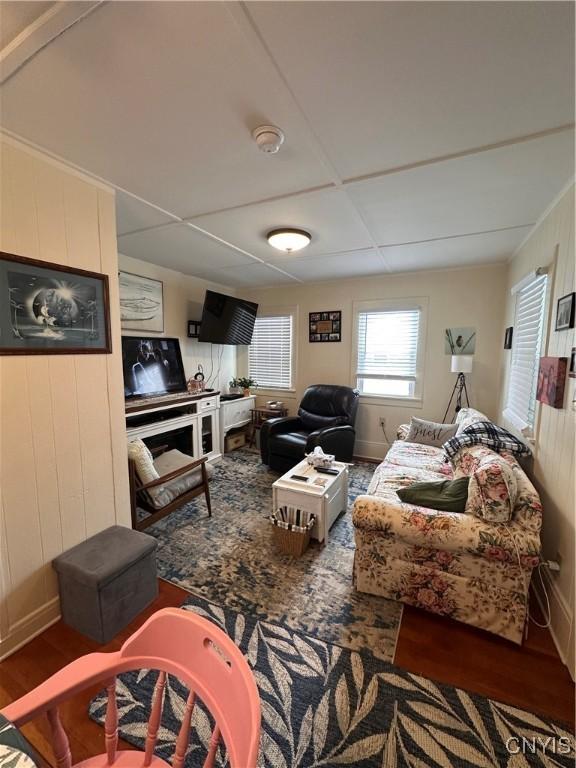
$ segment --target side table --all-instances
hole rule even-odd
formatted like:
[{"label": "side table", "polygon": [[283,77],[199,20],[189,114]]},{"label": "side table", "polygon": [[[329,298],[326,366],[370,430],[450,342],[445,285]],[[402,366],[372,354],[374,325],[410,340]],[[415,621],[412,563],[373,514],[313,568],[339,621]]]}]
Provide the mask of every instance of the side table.
[{"label": "side table", "polygon": [[278,408],[261,407],[257,408],[251,409],[251,431],[249,447],[255,446],[256,438],[256,433],[261,427],[264,422],[272,418],[283,417],[288,416],[288,410],[286,407]]}]

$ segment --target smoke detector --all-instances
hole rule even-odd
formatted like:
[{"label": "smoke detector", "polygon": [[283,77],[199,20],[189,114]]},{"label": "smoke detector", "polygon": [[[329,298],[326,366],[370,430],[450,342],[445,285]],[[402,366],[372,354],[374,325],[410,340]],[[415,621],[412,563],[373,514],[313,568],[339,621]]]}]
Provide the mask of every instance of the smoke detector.
[{"label": "smoke detector", "polygon": [[285,135],[281,129],[272,125],[263,125],[256,128],[252,131],[252,136],[258,147],[261,151],[267,154],[274,154],[278,152],[285,139]]}]

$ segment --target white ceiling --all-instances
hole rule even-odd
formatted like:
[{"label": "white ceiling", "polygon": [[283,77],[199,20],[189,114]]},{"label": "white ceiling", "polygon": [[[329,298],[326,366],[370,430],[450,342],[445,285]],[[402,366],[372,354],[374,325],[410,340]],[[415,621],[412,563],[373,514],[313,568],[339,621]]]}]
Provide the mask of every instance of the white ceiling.
[{"label": "white ceiling", "polygon": [[[502,261],[509,257],[548,204],[574,175],[574,6],[567,2],[248,2],[105,2],[43,47],[6,79],[0,92],[3,127],[116,185],[120,252],[232,286],[265,285]],[[309,229],[314,239],[306,250],[290,256],[271,249],[263,237],[268,230],[283,225]],[[286,132],[286,143],[278,155],[261,155],[249,136],[252,128],[271,121]],[[38,16],[49,3],[1,3],[0,13],[11,21],[11,34],[18,34],[35,15],[18,7],[35,5]]]}]

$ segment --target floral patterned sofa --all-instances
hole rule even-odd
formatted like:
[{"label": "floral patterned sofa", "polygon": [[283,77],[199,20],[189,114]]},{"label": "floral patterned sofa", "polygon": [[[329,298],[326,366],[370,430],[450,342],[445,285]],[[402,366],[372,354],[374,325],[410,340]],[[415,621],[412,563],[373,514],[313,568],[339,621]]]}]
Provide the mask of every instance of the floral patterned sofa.
[{"label": "floral patterned sofa", "polygon": [[[510,465],[517,480],[517,494],[510,523],[491,523],[470,514],[441,512],[400,502],[396,489],[419,481],[438,480],[473,474],[479,456],[491,451],[481,446],[461,449],[454,459],[454,465],[448,462],[442,449],[408,442],[401,438],[393,444],[383,462],[377,469],[366,494],[357,497],[353,510],[356,548],[354,567],[354,583],[359,591],[401,601],[487,630],[518,643],[522,641],[531,571],[539,562],[542,509],[538,494],[514,457],[506,453],[501,454]],[[463,409],[459,414],[460,428],[488,417],[469,409]],[[401,427],[398,436],[405,437],[408,430]]]}]

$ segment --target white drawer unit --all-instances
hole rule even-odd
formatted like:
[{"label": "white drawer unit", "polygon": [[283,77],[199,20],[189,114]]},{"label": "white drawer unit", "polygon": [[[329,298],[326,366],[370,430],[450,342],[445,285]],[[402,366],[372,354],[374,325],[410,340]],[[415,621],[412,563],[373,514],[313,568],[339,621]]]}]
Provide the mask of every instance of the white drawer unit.
[{"label": "white drawer unit", "polygon": [[251,422],[251,410],[255,408],[256,400],[256,395],[252,395],[228,401],[220,401],[220,428],[221,452],[224,453],[224,440],[226,433],[233,429],[240,428],[247,425]]},{"label": "white drawer unit", "polygon": [[199,412],[205,411],[211,409],[216,409],[218,400],[216,397],[211,397],[206,399],[200,400],[197,407]]}]

